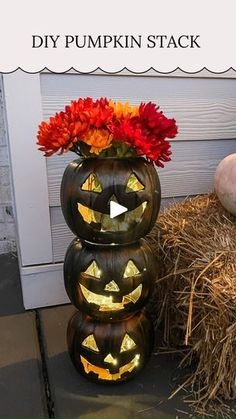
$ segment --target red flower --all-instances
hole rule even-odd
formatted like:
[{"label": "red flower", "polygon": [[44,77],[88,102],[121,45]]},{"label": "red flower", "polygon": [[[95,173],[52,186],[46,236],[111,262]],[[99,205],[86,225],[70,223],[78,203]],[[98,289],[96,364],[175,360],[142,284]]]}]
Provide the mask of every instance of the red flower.
[{"label": "red flower", "polygon": [[177,133],[177,128],[175,120],[166,118],[163,113],[158,111],[158,107],[153,103],[150,102],[146,104],[142,103],[139,108],[139,116],[135,116],[130,118],[124,118],[119,121],[113,121],[110,127],[115,141],[123,141],[131,144],[136,150],[139,155],[146,155],[146,157],[155,162],[157,166],[163,167],[163,162],[169,161],[171,153],[170,149],[170,145],[166,138],[174,138]]},{"label": "red flower", "polygon": [[66,112],[75,122],[83,117],[88,118],[90,127],[102,128],[108,124],[111,119],[113,115],[113,108],[109,106],[109,101],[105,98],[101,98],[95,101],[91,98],[84,99],[80,99],[77,101],[72,101],[70,105],[65,108]]}]

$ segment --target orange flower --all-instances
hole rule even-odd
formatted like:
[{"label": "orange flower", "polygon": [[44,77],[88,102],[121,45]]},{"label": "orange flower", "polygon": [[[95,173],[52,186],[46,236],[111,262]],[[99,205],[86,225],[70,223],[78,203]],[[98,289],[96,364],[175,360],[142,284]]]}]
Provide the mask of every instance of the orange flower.
[{"label": "orange flower", "polygon": [[111,99],[109,102],[109,106],[113,108],[114,109],[114,113],[117,119],[136,116],[139,114],[139,108],[138,106],[134,106],[132,107],[129,102],[124,103],[120,102],[113,102]]},{"label": "orange flower", "polygon": [[[73,102],[65,107],[65,111],[58,113],[47,122],[43,122],[39,125],[39,129],[37,138],[38,140],[39,150],[43,151],[45,156],[49,156],[57,152],[62,153],[72,149],[79,150],[79,144],[82,139],[87,138],[87,132],[93,128],[99,129],[100,127],[102,133],[98,139],[98,135],[92,136],[90,140],[93,138],[98,142],[94,145],[94,150],[99,149],[99,140],[101,144],[101,149],[109,147],[110,143],[108,134],[105,135],[105,129],[111,121],[113,114],[113,108],[109,106],[108,100],[106,98],[102,98],[95,101],[91,98],[79,99]],[[83,141],[89,144],[86,139]]]},{"label": "orange flower", "polygon": [[111,146],[112,136],[109,131],[105,129],[101,129],[91,128],[86,134],[86,136],[81,140],[83,141],[87,144],[91,146],[90,151],[92,153],[98,154],[102,151],[110,147]]},{"label": "orange flower", "polygon": [[89,123],[85,118],[82,120],[73,121],[65,112],[55,113],[55,116],[50,118],[49,122],[42,122],[39,126],[38,134],[37,139],[38,139],[37,143],[40,147],[39,146],[39,150],[43,151],[45,156],[50,156],[57,151],[61,154],[67,151],[72,147],[74,143],[78,141],[81,136],[87,131]]}]

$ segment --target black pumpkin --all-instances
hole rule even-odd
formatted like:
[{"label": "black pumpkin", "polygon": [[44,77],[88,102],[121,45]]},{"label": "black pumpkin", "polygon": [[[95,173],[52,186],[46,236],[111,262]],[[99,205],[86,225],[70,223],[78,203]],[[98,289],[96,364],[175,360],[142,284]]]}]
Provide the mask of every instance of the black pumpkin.
[{"label": "black pumpkin", "polygon": [[[89,158],[75,160],[68,165],[64,173],[61,188],[61,206],[67,224],[76,236],[91,243],[116,244],[126,244],[135,242],[146,235],[153,227],[157,217],[160,205],[160,185],[158,176],[153,164],[142,158]],[[129,210],[114,218],[110,218],[110,201],[115,201]]]},{"label": "black pumpkin", "polygon": [[83,312],[101,320],[117,321],[128,317],[132,314],[141,309],[147,301],[153,288],[153,284],[156,274],[157,266],[155,257],[149,246],[144,240],[128,246],[94,246],[86,244],[86,247],[76,238],[68,248],[64,264],[64,276],[65,286],[68,295],[73,304]]},{"label": "black pumpkin", "polygon": [[150,355],[153,346],[154,338],[154,333],[152,324],[148,317],[142,312],[129,318],[121,322],[113,323],[104,323],[94,320],[90,317],[77,312],[72,318],[69,323],[67,333],[68,347],[71,358],[75,366],[83,375],[92,380],[97,382],[112,383],[116,383],[124,381],[134,377],[139,370],[145,365]]}]

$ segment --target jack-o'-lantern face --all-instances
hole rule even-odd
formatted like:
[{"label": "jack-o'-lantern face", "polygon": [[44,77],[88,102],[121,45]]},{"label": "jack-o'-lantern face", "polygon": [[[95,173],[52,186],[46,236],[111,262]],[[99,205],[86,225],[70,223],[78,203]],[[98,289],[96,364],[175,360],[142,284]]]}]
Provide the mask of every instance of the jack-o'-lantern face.
[{"label": "jack-o'-lantern face", "polygon": [[[116,218],[111,218],[109,213],[100,212],[93,209],[78,202],[78,210],[82,217],[84,221],[88,224],[93,226],[93,228],[102,232],[118,232],[126,231],[130,224],[136,224],[141,222],[143,215],[147,205],[147,201],[145,201],[130,211],[128,211]],[[82,185],[81,189],[88,192],[98,194],[102,194],[102,185],[99,180],[96,174],[91,173]],[[125,191],[126,193],[137,192],[144,190],[144,185],[140,182],[136,175],[137,174],[132,173],[129,177],[126,186]],[[113,194],[108,200],[108,204],[109,206],[111,201],[119,203],[117,197]]]},{"label": "jack-o'-lantern face", "polygon": [[[138,350],[131,360],[126,364],[120,366],[118,372],[110,372],[113,370],[112,366],[117,367],[119,362],[119,358],[120,357],[116,358],[110,353],[105,357],[103,361],[106,368],[99,367],[95,365],[90,362],[84,357],[80,354],[80,359],[86,373],[88,374],[92,372],[98,376],[98,379],[107,380],[111,381],[112,380],[116,381],[122,379],[123,374],[132,372],[136,368],[138,367],[140,358],[140,354]],[[126,333],[121,345],[120,353],[137,349],[137,346],[132,338]],[[99,350],[93,335],[89,335],[82,343],[82,347],[86,348],[92,351],[99,353]]]},{"label": "jack-o'-lantern face", "polygon": [[[94,304],[98,306],[98,311],[116,311],[123,310],[127,304],[131,302],[135,304],[139,299],[141,295],[143,286],[142,283],[129,293],[122,296],[122,301],[118,302],[114,302],[114,293],[120,292],[120,289],[117,283],[113,280],[106,284],[103,291],[107,291],[107,294],[97,294],[91,291],[79,282],[79,286],[84,297],[88,303]],[[140,274],[140,272],[132,260],[129,260],[126,266],[124,271],[123,278],[126,279],[132,278]],[[89,276],[94,278],[101,279],[101,271],[98,266],[95,260],[93,260],[84,273]]]},{"label": "jack-o'-lantern face", "polygon": [[84,316],[80,313],[76,313],[68,327],[68,341],[70,353],[73,361],[77,368],[85,375],[93,380],[108,382],[116,382],[123,381],[132,377],[145,363],[149,355],[152,348],[153,338],[153,332],[150,320],[142,313],[136,315],[125,321],[111,324],[109,323],[102,323],[94,321],[89,316]]},{"label": "jack-o'-lantern face", "polygon": [[[160,186],[157,174],[152,164],[141,158],[133,159],[124,159],[113,158],[109,159],[91,159],[79,160],[71,163],[65,171],[62,183],[61,194],[61,199],[62,209],[66,220],[69,226],[77,236],[92,243],[131,243],[146,235],[154,225],[159,210],[160,202]],[[112,200],[127,208],[126,212],[114,218],[110,218],[110,204]]]},{"label": "jack-o'-lantern face", "polygon": [[84,312],[98,319],[111,320],[119,320],[125,318],[139,310],[144,306],[152,290],[157,268],[153,254],[146,242],[142,240],[138,243],[124,247],[111,246],[108,248],[103,248],[96,246],[83,246],[78,240],[74,240],[70,246],[67,252],[64,265],[64,270],[65,286],[69,297],[74,305]]}]

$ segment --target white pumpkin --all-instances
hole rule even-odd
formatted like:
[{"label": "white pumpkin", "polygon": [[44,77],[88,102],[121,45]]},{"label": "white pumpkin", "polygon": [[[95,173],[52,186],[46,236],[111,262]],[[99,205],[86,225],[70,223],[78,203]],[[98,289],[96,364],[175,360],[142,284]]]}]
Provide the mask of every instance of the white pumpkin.
[{"label": "white pumpkin", "polygon": [[224,158],[219,164],[216,170],[215,175],[214,181],[215,191],[220,201],[224,208],[230,212],[231,214],[236,215],[236,152]]}]

